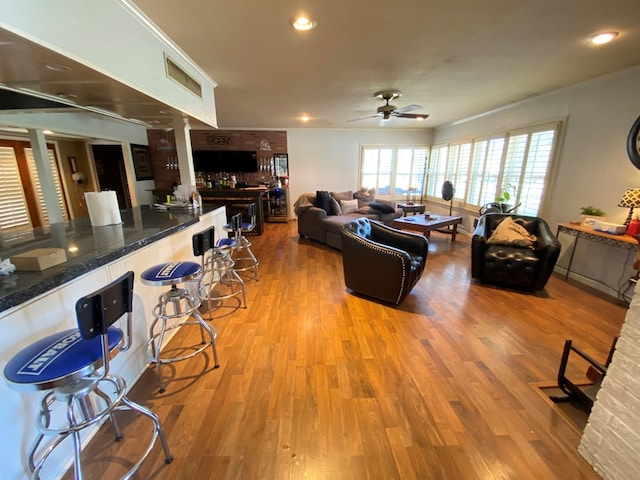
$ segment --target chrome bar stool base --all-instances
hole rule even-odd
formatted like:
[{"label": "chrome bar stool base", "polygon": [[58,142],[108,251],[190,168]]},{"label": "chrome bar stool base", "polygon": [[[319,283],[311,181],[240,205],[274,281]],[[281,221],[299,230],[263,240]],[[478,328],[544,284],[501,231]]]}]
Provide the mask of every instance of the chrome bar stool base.
[{"label": "chrome bar stool base", "polygon": [[[198,310],[201,304],[200,300],[197,296],[193,296],[186,288],[178,288],[178,284],[192,280],[201,274],[201,266],[194,262],[171,262],[150,267],[140,275],[143,282],[150,285],[171,285],[170,290],[159,296],[158,304],[154,308],[153,313],[154,319],[149,330],[149,338],[147,342],[147,349],[149,361],[155,364],[161,393],[166,390],[162,370],[162,365],[182,361],[204,352],[210,347],[212,351],[214,362],[214,368],[218,368],[219,364],[216,346],[217,329],[205,321]],[[190,353],[169,357],[162,357],[162,350],[165,345],[165,336],[169,331],[186,326],[198,326],[200,331],[200,344],[180,348],[184,350],[190,350]]]},{"label": "chrome bar stool base", "polygon": [[[116,443],[125,438],[113,414],[120,411],[132,411],[147,417],[153,423],[153,433],[150,441],[142,454],[122,478],[127,479],[133,477],[152,450],[157,440],[161,442],[167,464],[173,460],[158,417],[148,409],[130,400],[126,395],[127,387],[123,378],[109,373],[110,359],[120,352],[130,348],[132,340],[133,272],[128,272],[107,286],[88,296],[81,298],[76,304],[78,328],[60,332],[41,339],[26,347],[11,358],[5,367],[4,374],[11,387],[18,391],[44,391],[36,421],[37,436],[27,453],[27,465],[32,479],[39,479],[48,458],[65,439],[72,437],[74,479],[79,480],[83,478],[81,451],[82,446],[81,431],[108,419],[113,427]],[[126,317],[126,328],[115,327],[115,322]]]}]

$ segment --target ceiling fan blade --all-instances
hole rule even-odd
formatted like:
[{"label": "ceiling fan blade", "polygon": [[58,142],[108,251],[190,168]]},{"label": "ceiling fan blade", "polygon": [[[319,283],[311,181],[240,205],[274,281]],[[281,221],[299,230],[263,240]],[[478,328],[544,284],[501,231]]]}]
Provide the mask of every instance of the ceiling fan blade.
[{"label": "ceiling fan blade", "polygon": [[422,108],[420,105],[412,104],[399,108],[394,111],[398,113],[403,113],[415,110]]},{"label": "ceiling fan blade", "polygon": [[395,114],[395,116],[400,118],[421,119],[423,120],[429,117],[429,115],[427,114],[420,114],[402,113],[398,113],[400,114]]},{"label": "ceiling fan blade", "polygon": [[373,118],[377,118],[381,115],[376,114],[375,115],[371,115],[347,120],[347,122],[352,122],[366,119]]}]

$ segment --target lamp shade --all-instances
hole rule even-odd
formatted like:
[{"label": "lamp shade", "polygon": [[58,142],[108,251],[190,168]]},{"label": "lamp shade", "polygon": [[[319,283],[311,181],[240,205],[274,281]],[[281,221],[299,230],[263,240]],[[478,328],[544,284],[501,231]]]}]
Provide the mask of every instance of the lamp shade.
[{"label": "lamp shade", "polygon": [[627,189],[624,194],[618,205],[619,207],[636,208],[640,208],[640,188],[636,188],[632,189]]}]

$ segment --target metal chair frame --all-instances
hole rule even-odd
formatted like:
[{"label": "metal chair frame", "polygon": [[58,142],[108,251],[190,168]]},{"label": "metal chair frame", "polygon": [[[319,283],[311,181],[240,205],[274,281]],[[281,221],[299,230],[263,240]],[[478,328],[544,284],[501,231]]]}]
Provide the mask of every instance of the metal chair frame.
[{"label": "metal chair frame", "polygon": [[[110,372],[110,359],[118,353],[129,349],[132,342],[133,272],[128,272],[105,287],[78,300],[75,308],[79,330],[70,330],[48,337],[69,346],[71,354],[86,357],[78,361],[85,362],[83,368],[72,370],[66,375],[39,383],[9,383],[18,390],[48,390],[41,399],[41,406],[36,423],[38,434],[28,452],[27,461],[32,480],[38,479],[46,460],[60,443],[68,437],[72,437],[74,449],[74,479],[83,480],[81,452],[81,431],[108,418],[115,432],[116,443],[124,438],[114,415],[116,411],[128,410],[137,412],[149,418],[153,423],[154,431],[150,442],[141,457],[122,478],[129,479],[134,475],[153,448],[159,437],[165,456],[165,464],[173,460],[161,425],[157,416],[148,409],[130,400],[126,395],[127,386],[124,379]],[[51,423],[53,405],[57,402],[66,406],[66,424],[54,427]],[[111,325],[126,316],[126,327],[124,331]],[[96,348],[95,337],[100,337],[100,346],[94,351],[90,351],[92,345]],[[56,437],[45,446],[43,442],[46,437]],[[105,392],[104,384],[110,385],[110,395]]]}]

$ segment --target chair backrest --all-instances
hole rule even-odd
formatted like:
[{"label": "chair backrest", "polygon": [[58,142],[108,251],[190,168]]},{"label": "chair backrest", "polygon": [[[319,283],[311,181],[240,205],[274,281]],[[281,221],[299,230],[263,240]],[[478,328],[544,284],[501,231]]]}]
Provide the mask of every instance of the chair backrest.
[{"label": "chair backrest", "polygon": [[256,204],[254,203],[251,203],[247,204],[247,214],[249,222],[248,226],[247,224],[243,225],[243,229],[246,231],[251,231],[255,228],[256,224]]},{"label": "chair backrest", "polygon": [[343,229],[347,230],[360,237],[367,239],[371,239],[372,235],[372,229],[371,224],[368,218],[362,217],[347,223],[343,225]]},{"label": "chair backrest", "polygon": [[[134,273],[129,271],[108,285],[93,293],[79,299],[76,303],[76,313],[79,331],[85,340],[89,340],[99,335],[106,335],[110,326],[126,314],[130,317],[133,309],[133,287]],[[128,324],[129,334],[130,329]]]},{"label": "chair backrest", "polygon": [[199,256],[203,256],[210,250],[215,247],[215,241],[214,234],[216,228],[212,227],[208,229],[193,235],[192,240],[193,251],[193,255],[197,257]]},{"label": "chair backrest", "polygon": [[231,223],[230,221],[233,231],[238,235],[242,227],[242,215],[241,213],[237,213],[231,217]]},{"label": "chair backrest", "polygon": [[[103,366],[100,378],[105,378],[109,373],[110,352],[116,348],[120,351],[127,351],[131,345],[132,332],[133,290],[134,273],[129,271],[105,287],[87,296],[80,298],[76,303],[76,314],[78,326],[81,336],[86,340],[90,340],[97,336],[101,337],[102,360]],[[126,315],[127,320],[125,333],[121,337],[116,333],[116,345],[110,348],[110,340],[109,327]]]}]

